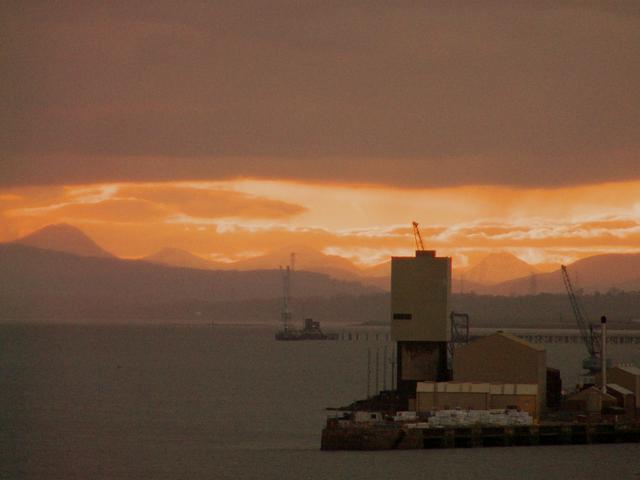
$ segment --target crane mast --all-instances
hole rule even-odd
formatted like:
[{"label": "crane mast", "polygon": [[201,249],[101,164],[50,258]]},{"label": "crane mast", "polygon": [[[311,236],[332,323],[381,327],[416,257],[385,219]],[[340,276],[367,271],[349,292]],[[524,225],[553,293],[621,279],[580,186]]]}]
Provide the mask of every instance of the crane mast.
[{"label": "crane mast", "polygon": [[583,363],[583,367],[592,374],[600,371],[600,346],[599,337],[592,325],[587,323],[581,307],[576,296],[566,265],[561,265],[561,271],[563,280],[570,302],[580,333],[582,339],[588,352],[589,356]]},{"label": "crane mast", "polygon": [[281,319],[283,323],[283,329],[286,333],[289,328],[289,324],[291,320],[292,314],[291,316],[290,303],[291,270],[290,266],[286,266],[286,268],[280,267],[281,273],[282,273],[283,287],[282,305],[281,312]]},{"label": "crane mast", "polygon": [[416,246],[416,250],[419,251],[424,251],[425,249],[422,238],[419,228],[419,224],[414,221],[412,222],[414,238]]}]

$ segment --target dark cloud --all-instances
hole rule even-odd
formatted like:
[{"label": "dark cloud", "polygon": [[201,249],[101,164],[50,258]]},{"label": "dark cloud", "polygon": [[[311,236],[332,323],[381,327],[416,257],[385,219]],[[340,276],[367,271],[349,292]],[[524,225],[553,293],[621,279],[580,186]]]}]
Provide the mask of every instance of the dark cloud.
[{"label": "dark cloud", "polygon": [[451,7],[453,2],[291,2],[98,2],[17,2],[3,4],[1,16],[0,185],[126,180],[207,179],[242,176],[381,183],[411,186],[473,184],[557,185],[640,178],[640,3],[628,2],[463,2]]}]

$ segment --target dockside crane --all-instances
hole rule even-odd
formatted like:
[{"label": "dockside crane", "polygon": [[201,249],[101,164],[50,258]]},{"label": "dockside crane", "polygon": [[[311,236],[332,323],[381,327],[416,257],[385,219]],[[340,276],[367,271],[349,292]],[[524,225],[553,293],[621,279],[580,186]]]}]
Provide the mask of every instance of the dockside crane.
[{"label": "dockside crane", "polygon": [[419,224],[415,221],[412,222],[414,238],[416,246],[416,250],[419,251],[424,251],[425,249],[422,238],[419,228]]},{"label": "dockside crane", "polygon": [[577,298],[566,266],[562,264],[561,271],[563,280],[571,305],[580,333],[582,339],[589,355],[583,362],[583,369],[587,370],[591,382],[595,374],[601,371],[601,345],[599,333],[594,328],[592,324],[588,323],[579,302]]}]

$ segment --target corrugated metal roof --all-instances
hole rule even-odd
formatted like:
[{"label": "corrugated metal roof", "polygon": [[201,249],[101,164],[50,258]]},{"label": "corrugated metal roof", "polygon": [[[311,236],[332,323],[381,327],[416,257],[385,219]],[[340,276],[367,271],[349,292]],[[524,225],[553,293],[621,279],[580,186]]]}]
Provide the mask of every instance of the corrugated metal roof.
[{"label": "corrugated metal roof", "polygon": [[465,382],[417,382],[416,389],[416,393],[431,393],[435,392],[442,393],[489,393],[493,395],[537,395],[538,391],[538,385],[534,384],[500,384]]},{"label": "corrugated metal roof", "polygon": [[632,365],[619,365],[615,367],[614,367],[626,372],[635,376],[640,376],[640,368],[637,367]]},{"label": "corrugated metal roof", "polygon": [[633,392],[617,384],[609,384],[608,382],[607,386],[607,390],[612,390],[624,395],[633,395]]},{"label": "corrugated metal roof", "polygon": [[582,400],[589,396],[594,395],[598,395],[609,400],[615,400],[615,398],[608,394],[603,394],[600,389],[594,386],[592,386],[587,388],[573,394],[568,397],[568,400]]},{"label": "corrugated metal roof", "polygon": [[515,342],[517,342],[534,350],[541,351],[547,350],[541,345],[531,343],[513,334],[506,332],[499,331],[493,335],[500,335]]}]

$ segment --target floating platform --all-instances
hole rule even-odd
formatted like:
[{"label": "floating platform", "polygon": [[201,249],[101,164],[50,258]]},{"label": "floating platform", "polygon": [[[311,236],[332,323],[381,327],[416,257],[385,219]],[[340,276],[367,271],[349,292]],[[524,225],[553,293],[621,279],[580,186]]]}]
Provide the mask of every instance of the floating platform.
[{"label": "floating platform", "polygon": [[319,340],[338,340],[339,337],[337,333],[324,333],[320,328],[320,323],[309,318],[304,320],[304,327],[300,330],[286,327],[279,331],[275,335],[275,339],[281,341]]},{"label": "floating platform", "polygon": [[281,341],[290,341],[313,340],[338,340],[338,333],[308,332],[301,330],[294,330],[290,329],[288,330],[284,330],[278,331],[275,335],[275,339]]},{"label": "floating platform", "polygon": [[494,447],[552,445],[594,444],[607,443],[640,443],[640,425],[636,424],[625,425],[607,424],[545,424],[530,426],[487,426],[428,428],[410,428],[398,425],[344,426],[335,426],[329,425],[322,431],[321,450],[377,450]]}]

